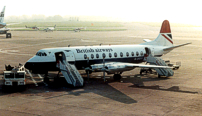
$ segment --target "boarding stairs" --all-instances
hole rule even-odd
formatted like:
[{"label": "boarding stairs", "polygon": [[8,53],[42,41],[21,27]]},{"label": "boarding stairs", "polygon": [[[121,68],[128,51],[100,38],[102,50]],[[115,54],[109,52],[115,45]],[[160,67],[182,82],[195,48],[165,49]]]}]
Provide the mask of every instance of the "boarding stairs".
[{"label": "boarding stairs", "polygon": [[[146,58],[145,56],[145,60],[146,62],[151,64],[152,65],[164,66],[168,66],[165,62],[161,57],[154,57],[154,56],[150,54],[150,56],[149,54]],[[154,68],[158,74],[160,78],[160,76],[166,76],[167,77],[175,75],[174,74],[173,70],[170,68]]]},{"label": "boarding stairs", "polygon": [[82,87],[84,83],[84,81],[82,77],[76,68],[75,65],[69,63],[65,60],[61,61],[60,60],[57,64],[57,66],[61,71],[68,84],[70,84],[74,86],[75,87]]}]

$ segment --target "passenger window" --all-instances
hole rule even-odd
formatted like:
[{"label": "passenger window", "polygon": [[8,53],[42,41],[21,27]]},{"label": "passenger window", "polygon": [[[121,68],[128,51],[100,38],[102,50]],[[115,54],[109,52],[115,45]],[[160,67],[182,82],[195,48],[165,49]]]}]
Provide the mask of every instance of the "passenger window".
[{"label": "passenger window", "polygon": [[121,52],[120,51],[120,56],[123,57],[123,53]]},{"label": "passenger window", "polygon": [[141,51],[140,55],[141,53],[141,56],[143,56],[143,52]]},{"label": "passenger window", "polygon": [[94,57],[94,55],[92,53],[91,56],[92,60]]},{"label": "passenger window", "polygon": [[99,58],[99,54],[96,54],[96,58]]},{"label": "passenger window", "polygon": [[85,53],[84,55],[84,59],[87,59],[87,55]]},{"label": "passenger window", "polygon": [[112,54],[110,52],[109,55],[110,59],[112,56]]},{"label": "passenger window", "polygon": [[129,53],[127,51],[126,54],[127,58],[129,55]]},{"label": "passenger window", "polygon": [[115,51],[114,56],[115,57],[117,57],[117,53]]},{"label": "passenger window", "polygon": [[134,52],[132,52],[131,55],[134,56]]},{"label": "passenger window", "polygon": [[139,54],[139,52],[136,52],[136,56],[140,55]]},{"label": "passenger window", "polygon": [[103,53],[102,56],[104,59],[106,57],[105,53]]}]

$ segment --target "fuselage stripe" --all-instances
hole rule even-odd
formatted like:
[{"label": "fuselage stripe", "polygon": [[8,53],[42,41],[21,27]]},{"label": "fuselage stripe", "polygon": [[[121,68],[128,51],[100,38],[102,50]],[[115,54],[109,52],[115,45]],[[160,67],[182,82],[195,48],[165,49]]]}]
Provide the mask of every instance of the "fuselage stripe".
[{"label": "fuselage stripe", "polygon": [[167,37],[163,34],[161,35],[166,38],[169,42],[173,44],[173,42]]}]

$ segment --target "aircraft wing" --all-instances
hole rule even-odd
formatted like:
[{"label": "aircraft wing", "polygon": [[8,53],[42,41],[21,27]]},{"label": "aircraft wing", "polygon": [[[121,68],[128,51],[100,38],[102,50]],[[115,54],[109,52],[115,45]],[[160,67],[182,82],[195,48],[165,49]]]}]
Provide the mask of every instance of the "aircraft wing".
[{"label": "aircraft wing", "polygon": [[131,67],[136,68],[136,67],[139,68],[172,68],[168,66],[166,66],[152,65],[136,64],[134,64],[130,63],[132,64],[128,63],[124,65],[127,67],[129,67],[133,68]]},{"label": "aircraft wing", "polygon": [[168,69],[169,67],[169,69],[172,67],[166,66],[151,65],[139,64],[128,63],[118,62],[111,62],[109,63],[105,63],[104,65],[102,64],[97,64],[91,65],[92,70],[96,72],[103,71],[103,66],[107,69],[104,69],[108,72],[120,72],[127,71],[131,70],[135,68],[161,68]]},{"label": "aircraft wing", "polygon": [[191,43],[187,43],[179,45],[166,48],[162,49],[165,50],[163,51],[170,50],[183,46],[190,44],[192,43],[190,42]]},{"label": "aircraft wing", "polygon": [[143,39],[143,41],[148,42],[153,41],[148,39]]}]

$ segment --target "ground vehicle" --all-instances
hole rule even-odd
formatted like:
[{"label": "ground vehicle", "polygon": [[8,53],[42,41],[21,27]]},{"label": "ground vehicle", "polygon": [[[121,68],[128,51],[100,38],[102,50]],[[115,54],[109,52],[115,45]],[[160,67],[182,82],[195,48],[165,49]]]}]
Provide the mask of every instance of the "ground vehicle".
[{"label": "ground vehicle", "polygon": [[9,66],[11,65],[5,66],[5,70],[6,69],[3,73],[4,77],[3,76],[4,81],[4,85],[7,86],[21,86],[26,85],[26,81],[25,76],[26,72],[25,71],[24,65],[20,64],[19,65],[19,66],[14,68],[14,67]]},{"label": "ground vehicle", "polygon": [[4,71],[4,85],[9,86],[21,86],[26,84],[25,73],[25,71],[15,71],[11,70],[13,71]]}]

